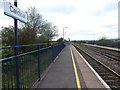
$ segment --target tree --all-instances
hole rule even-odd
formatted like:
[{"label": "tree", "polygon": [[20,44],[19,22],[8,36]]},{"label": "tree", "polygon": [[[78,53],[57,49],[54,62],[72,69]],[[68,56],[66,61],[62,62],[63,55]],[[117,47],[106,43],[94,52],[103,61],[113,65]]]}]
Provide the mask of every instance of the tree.
[{"label": "tree", "polygon": [[1,31],[2,31],[2,44],[5,46],[13,46],[14,44],[14,35],[13,26],[8,26],[10,27],[3,27]]},{"label": "tree", "polygon": [[63,38],[62,37],[58,39],[57,42],[63,42]]},{"label": "tree", "polygon": [[99,41],[104,41],[108,39],[106,38],[108,37],[104,36],[100,38]]},{"label": "tree", "polygon": [[19,32],[19,43],[20,45],[31,44],[37,43],[36,39],[37,37],[36,32],[33,30],[29,28],[30,29],[27,28],[23,28],[25,29],[21,29]]},{"label": "tree", "polygon": [[26,12],[28,17],[28,21],[27,24],[22,24],[23,29],[24,28],[31,29],[37,32],[41,31],[43,24],[44,26],[45,21],[42,16],[42,15],[38,13],[36,8],[35,7],[32,7],[28,8]]},{"label": "tree", "polygon": [[[22,22],[21,26],[23,27],[19,28],[18,29],[18,35],[19,41],[18,39],[19,45],[22,45],[30,44],[41,43],[45,43],[50,41],[58,35],[57,32],[58,30],[56,26],[46,20],[43,19],[41,14],[38,13],[36,9],[31,7],[30,9],[29,7],[27,11],[26,11],[28,15],[28,22],[27,24],[23,24]],[[14,44],[14,30],[13,26],[8,26],[10,27],[3,27],[2,32],[2,44],[5,46],[13,46]]]},{"label": "tree", "polygon": [[[39,14],[35,8],[36,7],[32,8],[34,7],[32,7],[28,8],[28,10],[26,12],[28,16],[28,22],[29,23],[25,24],[22,25],[23,29],[25,29],[29,31],[29,30],[33,30],[36,34],[35,38],[37,35],[37,39],[38,43],[42,42],[41,41],[43,42],[48,42],[49,44],[49,40],[50,41],[58,35],[57,32],[58,34],[58,30],[56,26],[46,20],[43,19],[41,14]],[[41,39],[43,40],[39,39],[38,38],[43,38]],[[39,33],[40,36],[38,36]],[[41,40],[40,42],[39,40],[40,40]]]},{"label": "tree", "polygon": [[57,32],[58,30],[56,26],[52,25],[52,23],[46,23],[45,25],[44,23],[43,29],[41,31],[41,37],[44,37],[45,41],[47,41],[49,44],[49,40],[50,42],[54,37],[58,36]]}]

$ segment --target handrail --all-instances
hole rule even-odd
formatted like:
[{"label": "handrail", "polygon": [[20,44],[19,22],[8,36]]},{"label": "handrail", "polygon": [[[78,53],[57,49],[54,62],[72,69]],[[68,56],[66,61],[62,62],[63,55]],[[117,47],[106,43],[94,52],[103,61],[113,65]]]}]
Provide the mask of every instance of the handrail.
[{"label": "handrail", "polygon": [[[0,62],[11,59],[22,56],[36,52],[44,50],[52,47],[53,46],[49,46],[49,47],[42,48],[38,50],[39,49],[35,50],[21,54],[14,56],[13,56],[6,58],[0,60]],[[36,44],[37,46],[42,45],[47,45],[45,44]],[[4,48],[7,49],[9,48]],[[25,44],[24,46],[26,46]],[[57,46],[56,44],[55,46]],[[34,45],[35,45],[35,44],[34,43]],[[58,45],[59,45],[59,44],[58,43]],[[30,45],[29,44],[29,46],[30,46]],[[14,48],[15,48],[15,47],[14,46]]]},{"label": "handrail", "polygon": [[34,46],[47,45],[50,43],[43,43],[41,44],[36,44],[26,45],[14,46],[2,47],[0,47],[0,49],[7,49],[12,48],[23,47]]},{"label": "handrail", "polygon": [[[44,43],[40,44],[34,44],[26,45],[14,46],[10,46],[4,47],[0,47],[0,50],[3,49],[15,48],[20,47],[25,47],[34,46],[47,45],[52,44],[50,43]],[[54,43],[57,44],[62,44],[60,43]]]},{"label": "handrail", "polygon": [[[14,56],[13,56],[6,58],[0,60],[0,62],[11,59],[13,59],[13,58],[22,56],[33,53],[39,51],[47,49],[53,46],[49,46],[49,47],[42,48],[38,50],[35,50],[21,54]],[[55,46],[57,46],[56,44]]]},{"label": "handrail", "polygon": [[[4,58],[0,60],[0,64],[2,61],[2,72],[3,84],[3,88],[17,88],[17,82],[20,82],[19,85],[21,88],[27,88],[25,87],[29,88],[28,87],[30,88],[36,85],[37,82],[41,80],[41,75],[46,69],[55,59],[57,56],[65,46],[65,44],[63,43],[57,43],[49,45],[49,43],[45,43],[41,44],[36,44],[28,45],[14,46],[4,47],[0,47],[0,51],[2,49],[7,49],[12,48],[14,49],[22,47],[36,46],[35,49],[27,52],[20,53],[17,55],[12,56],[12,54],[10,57]],[[17,59],[15,58],[18,58],[18,68],[16,68],[16,61]],[[42,45],[48,45],[42,48],[39,47]],[[18,74],[16,74],[16,71],[18,71]],[[15,77],[19,76],[18,77],[18,78]]]}]

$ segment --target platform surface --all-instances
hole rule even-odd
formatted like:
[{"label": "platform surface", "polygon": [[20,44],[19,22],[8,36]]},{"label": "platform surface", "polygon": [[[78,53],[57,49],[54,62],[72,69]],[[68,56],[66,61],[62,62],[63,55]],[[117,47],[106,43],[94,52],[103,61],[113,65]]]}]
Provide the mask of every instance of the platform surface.
[{"label": "platform surface", "polygon": [[[45,75],[47,76],[42,80],[38,86],[38,88],[76,88],[78,87],[76,77],[75,71],[73,63],[73,59],[75,60],[75,65],[77,69],[78,78],[80,82],[80,87],[83,88],[102,88],[102,89],[106,87],[103,84],[97,77],[93,72],[88,66],[83,59],[79,54],[75,48],[74,46],[70,45],[69,45],[65,47],[59,55],[58,57],[52,65],[50,69],[49,68],[49,72]],[[73,53],[71,55],[71,53],[72,50],[72,52]],[[73,54],[73,58],[72,57],[72,55]]]},{"label": "platform surface", "polygon": [[38,88],[76,88],[76,84],[75,79],[74,72],[72,64],[71,56],[70,51],[70,46],[66,46],[60,54],[57,59],[53,64],[46,76],[41,82]]}]

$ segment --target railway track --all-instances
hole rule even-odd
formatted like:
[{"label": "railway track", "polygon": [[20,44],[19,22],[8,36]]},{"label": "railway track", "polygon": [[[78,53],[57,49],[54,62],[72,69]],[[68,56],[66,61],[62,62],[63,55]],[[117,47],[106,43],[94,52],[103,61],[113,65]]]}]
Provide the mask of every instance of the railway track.
[{"label": "railway track", "polygon": [[98,49],[98,47],[86,45],[84,43],[83,47],[84,46],[90,49],[96,51],[94,52],[99,53],[106,56],[111,58],[115,60],[120,62],[120,54],[119,56],[120,52],[119,50],[113,50],[104,48],[100,48],[100,46]]},{"label": "railway track", "polygon": [[82,47],[81,49],[82,45],[81,47],[75,44],[74,45],[76,48],[83,56],[87,61],[95,70],[101,77],[109,86],[111,89],[120,89],[120,74],[116,73],[116,71],[115,71],[109,67],[99,60],[92,55],[91,56],[92,52],[91,54],[87,52],[86,53],[86,49],[85,51]]},{"label": "railway track", "polygon": [[79,45],[81,49],[88,53],[89,54],[93,57],[94,57],[98,60],[100,61],[113,70],[117,73],[120,74],[120,67],[119,69],[120,63],[120,59],[119,54],[120,52],[118,51],[112,51],[114,50],[110,51],[112,50],[109,51],[109,49],[105,49],[105,50],[102,48],[92,46],[86,45],[82,45],[84,44],[80,45]]}]

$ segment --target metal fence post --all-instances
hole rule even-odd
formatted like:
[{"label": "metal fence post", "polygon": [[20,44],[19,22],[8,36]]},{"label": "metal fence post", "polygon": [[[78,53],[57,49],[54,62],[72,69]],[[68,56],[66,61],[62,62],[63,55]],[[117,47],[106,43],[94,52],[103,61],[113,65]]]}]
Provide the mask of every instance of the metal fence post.
[{"label": "metal fence post", "polygon": [[38,44],[38,78],[40,82],[40,51],[39,48],[40,50],[39,46]]},{"label": "metal fence post", "polygon": [[55,61],[54,60],[54,44],[52,44],[51,49],[51,62]]}]

